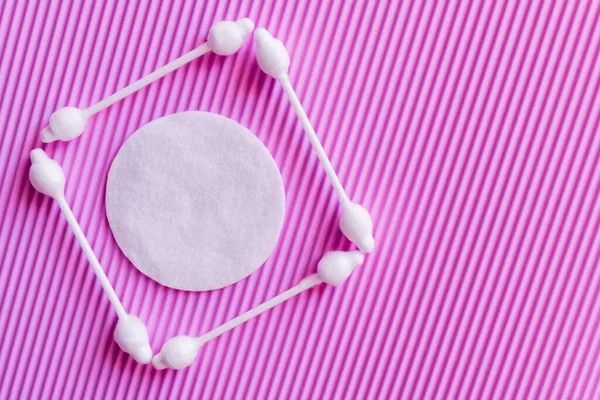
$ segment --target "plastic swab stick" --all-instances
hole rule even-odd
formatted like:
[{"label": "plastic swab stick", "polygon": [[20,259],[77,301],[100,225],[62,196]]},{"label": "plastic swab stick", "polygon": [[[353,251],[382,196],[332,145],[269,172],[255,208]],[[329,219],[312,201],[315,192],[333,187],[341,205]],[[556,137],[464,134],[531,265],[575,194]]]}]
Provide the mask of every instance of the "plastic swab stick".
[{"label": "plastic swab stick", "polygon": [[31,151],[30,156],[32,164],[29,173],[30,182],[36,190],[53,198],[58,204],[106,294],[116,312],[119,319],[115,330],[114,337],[122,350],[132,355],[137,362],[146,364],[152,360],[152,352],[146,327],[138,317],[128,314],[125,310],[99,262],[66,200],[64,191],[65,183],[65,176],[64,172],[58,163],[47,156],[43,150],[38,148]]},{"label": "plastic swab stick", "polygon": [[288,74],[290,62],[289,54],[281,41],[272,37],[270,33],[264,28],[258,28],[254,34],[254,39],[258,64],[263,71],[280,82],[302,125],[325,171],[327,176],[337,195],[342,208],[342,213],[340,221],[340,229],[348,239],[357,245],[360,250],[367,253],[372,251],[375,245],[372,233],[373,227],[371,216],[365,208],[351,201],[344,189],[318,137],[304,110],[290,81]]},{"label": "plastic swab stick", "polygon": [[218,327],[198,337],[178,336],[168,340],[163,346],[160,352],[153,358],[152,363],[155,368],[160,369],[170,368],[181,369],[188,367],[195,359],[201,346],[247,321],[265,312],[291,298],[321,283],[325,283],[336,286],[345,282],[355,268],[362,264],[364,260],[364,255],[358,251],[345,252],[338,251],[327,253],[320,261],[318,265],[318,272],[305,278],[297,285]]},{"label": "plastic swab stick", "polygon": [[173,61],[149,74],[97,103],[84,110],[84,113],[88,118],[130,95],[145,87],[169,73],[175,70],[197,58],[211,51],[210,48],[206,42],[198,47]]},{"label": "plastic swab stick", "polygon": [[49,125],[43,129],[40,135],[42,141],[46,143],[58,140],[67,141],[77,138],[82,134],[89,118],[95,114],[143,88],[171,72],[201,56],[211,51],[219,55],[232,55],[240,49],[246,38],[254,28],[254,24],[248,17],[237,21],[222,21],[215,24],[210,29],[207,41],[191,51],[104,99],[86,109],[81,109],[74,107],[66,107],[58,110],[50,116]]}]

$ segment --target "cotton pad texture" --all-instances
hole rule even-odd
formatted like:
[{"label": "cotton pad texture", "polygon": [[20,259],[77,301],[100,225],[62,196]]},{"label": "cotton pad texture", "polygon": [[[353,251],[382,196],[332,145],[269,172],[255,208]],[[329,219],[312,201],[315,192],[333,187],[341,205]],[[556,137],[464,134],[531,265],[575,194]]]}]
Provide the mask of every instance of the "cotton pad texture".
[{"label": "cotton pad texture", "polygon": [[220,115],[203,112],[183,112],[156,119],[136,131],[124,144],[113,161],[108,176],[106,195],[106,210],[109,223],[117,243],[125,255],[143,274],[168,287],[192,291],[204,291],[222,288],[246,277],[262,265],[276,245],[284,219],[285,195],[280,171],[268,150],[254,134],[238,123]]}]

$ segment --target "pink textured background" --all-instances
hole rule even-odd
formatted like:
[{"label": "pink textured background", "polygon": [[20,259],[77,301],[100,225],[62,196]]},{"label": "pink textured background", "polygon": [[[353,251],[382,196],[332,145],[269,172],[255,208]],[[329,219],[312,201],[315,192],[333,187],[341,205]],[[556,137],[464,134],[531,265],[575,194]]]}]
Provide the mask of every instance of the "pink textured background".
[{"label": "pink textured background", "polygon": [[[3,1],[0,9],[0,398],[419,398],[600,398],[600,134],[599,1],[411,1],[256,2],[97,1]],[[116,317],[55,204],[33,191],[27,181],[28,151],[41,144],[36,135],[54,109],[67,105],[87,106],[201,43],[213,21],[248,16],[286,42],[292,57],[291,78],[351,196],[372,210],[378,247],[343,288],[318,287],[203,347],[196,364],[184,371],[156,371],[125,356],[111,339]],[[154,351],[171,335],[202,333],[291,286],[313,270],[324,250],[350,248],[337,229],[338,204],[281,89],[258,69],[250,42],[235,57],[206,56],[93,118],[85,134],[76,141],[44,146],[68,173],[67,196],[125,306],[148,323]],[[240,283],[213,293],[186,294],[160,287],[133,268],[118,249],[107,225],[103,195],[110,161],[128,135],[155,117],[186,110],[214,111],[237,120],[254,131],[276,157],[286,183],[288,212],[280,244],[264,267]]]}]

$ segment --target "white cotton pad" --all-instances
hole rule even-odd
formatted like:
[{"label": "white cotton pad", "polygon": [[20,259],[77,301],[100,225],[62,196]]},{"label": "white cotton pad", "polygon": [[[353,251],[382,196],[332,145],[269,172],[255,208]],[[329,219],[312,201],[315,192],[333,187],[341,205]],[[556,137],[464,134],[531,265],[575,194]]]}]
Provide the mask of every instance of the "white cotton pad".
[{"label": "white cotton pad", "polygon": [[140,271],[163,285],[184,290],[201,291],[221,288],[243,279],[261,266],[275,247],[283,223],[285,203],[285,194],[280,172],[270,153],[255,135],[243,126],[223,116],[204,112],[184,112],[157,119],[140,128],[124,144],[113,161],[108,176],[106,196],[106,208],[109,223],[115,238],[122,251]]}]

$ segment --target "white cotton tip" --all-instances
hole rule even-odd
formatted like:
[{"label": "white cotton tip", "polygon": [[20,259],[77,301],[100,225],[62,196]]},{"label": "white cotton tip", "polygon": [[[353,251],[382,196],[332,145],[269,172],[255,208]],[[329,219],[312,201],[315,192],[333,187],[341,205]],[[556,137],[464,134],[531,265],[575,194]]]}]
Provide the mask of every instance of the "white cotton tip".
[{"label": "white cotton tip", "polygon": [[209,32],[207,41],[208,45],[213,52],[219,55],[231,55],[237,52],[242,46],[246,38],[254,29],[254,24],[248,17],[237,21],[222,21],[214,24],[211,28]]},{"label": "white cotton tip", "polygon": [[152,365],[157,369],[161,370],[166,368],[181,369],[185,368],[191,365],[195,359],[198,353],[200,347],[197,339],[189,336],[182,335],[169,339],[163,346],[161,350],[152,360]]},{"label": "white cotton tip", "polygon": [[340,228],[343,234],[351,241],[356,244],[361,251],[367,253],[371,252],[374,248],[375,244],[372,232],[373,228],[373,223],[369,212],[363,207],[355,203],[351,203],[343,206],[340,222]]},{"label": "white cotton tip", "polygon": [[36,190],[55,199],[64,196],[65,178],[64,172],[59,164],[48,156],[41,147],[30,151],[30,157],[32,164],[29,173],[29,178],[32,185]]},{"label": "white cotton tip", "polygon": [[65,107],[54,112],[50,117],[49,125],[47,128],[43,129],[40,135],[42,142],[47,143],[53,142],[58,140],[67,141],[74,139],[80,136],[84,130],[88,119],[84,111],[74,107]]},{"label": "white cotton tip", "polygon": [[320,278],[326,283],[333,286],[337,286],[345,282],[352,272],[356,268],[362,264],[364,260],[364,255],[359,251],[351,251],[347,252],[339,251],[333,251],[325,254],[318,263],[317,271]]},{"label": "white cotton tip", "polygon": [[281,41],[275,38],[264,28],[258,28],[254,34],[254,40],[256,48],[256,53],[257,61],[261,69],[267,74],[273,77],[278,78],[288,73],[290,62],[289,54]]},{"label": "white cotton tip", "polygon": [[152,360],[152,350],[149,342],[149,338],[146,326],[144,324],[138,317],[129,314],[127,317],[119,319],[114,334],[114,339],[122,350],[132,356],[138,363],[147,364]]}]

